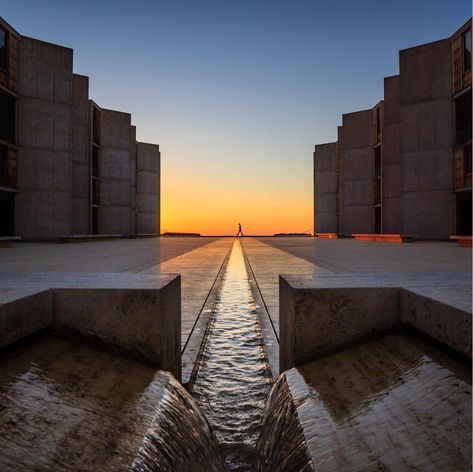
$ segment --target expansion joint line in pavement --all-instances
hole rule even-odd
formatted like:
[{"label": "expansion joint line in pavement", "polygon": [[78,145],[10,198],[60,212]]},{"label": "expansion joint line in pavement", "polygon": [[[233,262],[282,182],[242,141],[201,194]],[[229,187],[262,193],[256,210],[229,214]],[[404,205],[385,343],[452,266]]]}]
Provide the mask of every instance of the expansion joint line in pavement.
[{"label": "expansion joint line in pavement", "polygon": [[208,293],[201,307],[194,323],[184,346],[181,351],[181,355],[184,353],[190,340],[191,339],[197,324],[208,301],[210,296],[213,292],[217,282],[224,269],[226,266],[232,250],[233,245],[231,245],[223,261]]},{"label": "expansion joint line in pavement", "polygon": [[244,258],[246,262],[247,267],[251,273],[253,279],[258,292],[264,306],[264,309],[269,320],[275,336],[278,343],[279,343],[279,337],[274,325],[271,317],[269,314],[269,310],[267,306],[261,290],[254,272],[249,259],[246,253],[243,241],[241,241],[241,245]]}]

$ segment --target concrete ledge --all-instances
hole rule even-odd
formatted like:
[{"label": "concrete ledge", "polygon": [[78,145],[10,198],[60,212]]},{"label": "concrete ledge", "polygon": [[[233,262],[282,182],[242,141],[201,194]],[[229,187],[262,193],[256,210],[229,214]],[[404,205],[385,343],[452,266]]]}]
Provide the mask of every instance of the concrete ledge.
[{"label": "concrete ledge", "polygon": [[22,237],[18,236],[0,236],[0,248],[8,248],[12,247],[12,243],[15,241],[20,241]]},{"label": "concrete ledge", "polygon": [[45,329],[51,326],[53,319],[53,294],[51,290],[35,289],[30,290],[10,291],[2,291],[2,301],[0,304],[0,349],[4,349],[15,342],[40,330]]},{"label": "concrete ledge", "polygon": [[[140,274],[100,274],[92,275],[52,274],[0,274],[0,283],[7,287],[0,291],[0,348],[5,348],[24,337],[42,329],[48,329],[62,336],[78,335],[94,342],[98,342],[112,350],[143,361],[170,372],[180,380],[181,374],[181,355],[180,351],[181,333],[180,275],[148,276]],[[21,291],[15,288],[23,285]]]},{"label": "concrete ledge", "polygon": [[471,236],[452,235],[452,236],[449,237],[450,240],[457,240],[460,246],[465,247],[472,247],[472,243],[473,237]]},{"label": "concrete ledge", "polygon": [[127,237],[131,239],[152,238],[155,238],[160,236],[160,234],[158,233],[144,233],[140,234],[132,234]]},{"label": "concrete ledge", "polygon": [[354,240],[367,241],[385,242],[402,243],[413,242],[414,238],[411,236],[407,236],[399,234],[351,234],[356,239]]},{"label": "concrete ledge", "polygon": [[315,233],[314,236],[319,238],[326,239],[338,239],[338,235],[335,233]]},{"label": "concrete ledge", "polygon": [[[424,287],[417,278],[406,279],[403,284],[398,278],[383,277],[378,274],[377,278],[358,280],[354,277],[337,277],[332,279],[334,286],[330,288],[330,281],[305,280],[301,277],[280,276],[280,372],[373,333],[389,330],[404,325],[411,326],[462,354],[471,358],[471,301],[469,310],[465,308],[465,300],[451,301],[453,287],[444,287],[447,293],[440,287],[437,291],[432,279],[425,281]],[[461,292],[472,291],[468,286],[463,286]]]},{"label": "concrete ledge", "polygon": [[88,242],[108,240],[118,239],[124,236],[120,234],[94,234],[92,235],[73,235],[61,237],[59,238],[59,242],[64,243],[73,243]]}]

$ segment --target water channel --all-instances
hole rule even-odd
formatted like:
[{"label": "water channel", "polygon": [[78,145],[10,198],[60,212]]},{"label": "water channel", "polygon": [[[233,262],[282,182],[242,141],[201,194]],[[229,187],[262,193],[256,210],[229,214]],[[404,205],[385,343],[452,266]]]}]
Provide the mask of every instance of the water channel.
[{"label": "water channel", "polygon": [[240,240],[236,239],[233,246],[208,330],[205,343],[192,393],[212,428],[222,451],[228,470],[250,471],[255,470],[257,461],[256,444],[261,428],[264,406],[272,381],[270,370],[266,358],[263,341],[257,317],[256,308],[252,295]]}]

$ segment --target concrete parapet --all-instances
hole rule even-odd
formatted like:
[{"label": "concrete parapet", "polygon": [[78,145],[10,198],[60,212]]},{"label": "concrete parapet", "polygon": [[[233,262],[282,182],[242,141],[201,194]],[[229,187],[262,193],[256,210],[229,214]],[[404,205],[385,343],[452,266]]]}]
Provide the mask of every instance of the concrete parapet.
[{"label": "concrete parapet", "polygon": [[[5,289],[0,292],[0,348],[4,348],[17,341],[42,329],[48,329],[57,334],[79,336],[143,361],[170,372],[180,379],[181,371],[181,356],[180,349],[181,337],[180,276],[176,275],[100,274],[93,275],[51,274],[1,274],[0,278]],[[19,284],[24,288],[18,291]]]},{"label": "concrete parapet", "polygon": [[402,325],[412,327],[463,355],[471,357],[471,293],[467,276],[442,281],[438,277],[420,276],[378,276],[350,277],[325,277],[321,280],[292,276],[280,276],[280,372],[358,339],[377,332],[390,330]]}]

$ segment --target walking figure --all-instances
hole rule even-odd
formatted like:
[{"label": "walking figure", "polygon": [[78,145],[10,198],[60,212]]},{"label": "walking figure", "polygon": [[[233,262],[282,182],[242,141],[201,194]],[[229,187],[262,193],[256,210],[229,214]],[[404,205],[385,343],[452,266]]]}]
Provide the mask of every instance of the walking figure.
[{"label": "walking figure", "polygon": [[242,228],[240,223],[238,223],[238,231],[236,237],[240,236],[240,234],[242,238],[243,236]]}]

